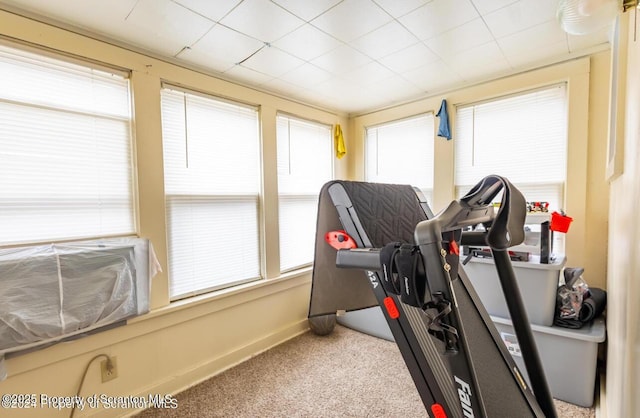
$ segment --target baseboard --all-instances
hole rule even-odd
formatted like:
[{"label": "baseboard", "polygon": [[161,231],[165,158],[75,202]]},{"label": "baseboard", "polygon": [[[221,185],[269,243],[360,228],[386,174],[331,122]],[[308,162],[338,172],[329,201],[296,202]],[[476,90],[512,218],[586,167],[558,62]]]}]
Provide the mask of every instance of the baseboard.
[{"label": "baseboard", "polygon": [[[157,382],[153,385],[142,389],[137,393],[130,396],[149,398],[148,395],[159,395],[163,396],[169,394],[174,396],[231,368],[243,362],[308,331],[307,318],[252,342],[233,351],[174,375],[168,377],[164,380]],[[138,413],[145,408],[124,410],[110,409],[97,411],[90,417],[101,418],[130,417]]]}]

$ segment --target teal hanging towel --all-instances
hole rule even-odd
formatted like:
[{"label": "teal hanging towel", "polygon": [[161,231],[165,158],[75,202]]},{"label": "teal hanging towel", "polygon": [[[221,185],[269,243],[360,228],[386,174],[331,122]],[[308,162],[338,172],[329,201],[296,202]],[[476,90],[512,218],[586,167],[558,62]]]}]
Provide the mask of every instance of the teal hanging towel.
[{"label": "teal hanging towel", "polygon": [[443,99],[441,105],[440,109],[436,116],[440,118],[440,121],[437,135],[441,137],[447,138],[449,141],[452,137],[450,132],[449,123],[447,108],[447,104],[445,99]]}]

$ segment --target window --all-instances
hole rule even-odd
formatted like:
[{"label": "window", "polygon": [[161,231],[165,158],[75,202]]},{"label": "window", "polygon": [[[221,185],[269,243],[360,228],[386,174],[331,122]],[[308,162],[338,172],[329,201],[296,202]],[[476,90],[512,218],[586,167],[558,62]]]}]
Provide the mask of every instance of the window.
[{"label": "window", "polygon": [[321,188],[325,183],[333,178],[332,155],[332,137],[331,126],[293,118],[287,116],[277,115],[277,161],[279,200],[280,271],[285,271],[294,269],[312,263],[314,256],[314,252],[318,199]]},{"label": "window", "polygon": [[168,232],[170,296],[173,300],[260,278],[259,235],[260,155],[258,112],[255,108],[173,88],[165,87],[162,91],[162,109],[165,188]]},{"label": "window", "polygon": [[135,233],[132,172],[131,111],[129,96],[129,82],[127,76],[109,70],[57,59],[27,50],[21,50],[0,44],[0,172],[0,244],[28,243],[129,234]]},{"label": "window", "polygon": [[456,119],[455,168],[455,184],[458,197],[462,196],[474,185],[486,175],[497,174],[506,177],[520,189],[527,201],[549,201],[551,210],[561,210],[564,199],[564,186],[566,178],[567,138],[566,85],[562,84],[537,90],[458,108]]},{"label": "window", "polygon": [[429,202],[432,203],[434,176],[434,115],[430,113],[366,128],[365,151],[365,177],[367,181],[384,183],[407,184],[420,188]]}]

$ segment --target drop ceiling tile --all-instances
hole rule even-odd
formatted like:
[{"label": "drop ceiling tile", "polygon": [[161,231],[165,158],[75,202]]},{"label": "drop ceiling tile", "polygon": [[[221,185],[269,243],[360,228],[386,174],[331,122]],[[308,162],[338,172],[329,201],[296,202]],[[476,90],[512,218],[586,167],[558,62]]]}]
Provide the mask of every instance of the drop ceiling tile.
[{"label": "drop ceiling tile", "polygon": [[134,7],[138,0],[122,0],[110,2],[98,1],[90,2],[86,1],[70,0],[45,1],[39,0],[3,0],[3,3],[34,13],[49,17],[53,19],[85,29],[92,29],[107,34],[115,34],[114,28],[120,28],[122,23]]},{"label": "drop ceiling tile", "polygon": [[480,65],[469,66],[459,70],[460,75],[466,82],[470,83],[481,82],[505,76],[511,72],[512,68],[509,62],[503,58],[504,59],[489,62],[485,62]]},{"label": "drop ceiling tile", "polygon": [[395,102],[405,102],[409,100],[417,98],[424,95],[425,91],[414,84],[400,77],[394,76],[389,78],[379,81],[371,85],[364,85],[371,91],[380,96],[389,98]]},{"label": "drop ceiling tile", "polygon": [[261,73],[248,68],[241,65],[236,65],[231,68],[225,71],[224,74],[227,78],[238,81],[243,84],[257,86],[265,83],[274,78],[266,74]]},{"label": "drop ceiling tile", "polygon": [[420,67],[432,62],[439,60],[440,58],[424,44],[422,42],[418,42],[404,49],[386,56],[377,61],[382,64],[394,72],[401,73]]},{"label": "drop ceiling tile", "polygon": [[219,22],[224,25],[264,42],[272,42],[280,38],[305,23],[300,19],[268,0],[245,0]]},{"label": "drop ceiling tile", "polygon": [[344,100],[336,100],[336,99],[323,94],[323,92],[304,88],[296,85],[290,84],[280,79],[273,79],[260,86],[263,89],[291,100],[293,100],[308,104],[333,110],[340,109],[345,111],[345,105]]},{"label": "drop ceiling tile", "polygon": [[417,41],[416,37],[407,30],[401,25],[395,21],[392,21],[379,28],[351,42],[352,46],[370,57],[376,59],[383,57],[413,44]]},{"label": "drop ceiling tile", "polygon": [[359,87],[352,89],[340,88],[331,91],[331,94],[326,94],[330,100],[330,104],[331,108],[341,108],[348,112],[364,112],[368,110],[381,108],[392,103],[392,99],[371,92],[364,88]]},{"label": "drop ceiling tile", "polygon": [[173,55],[179,52],[185,46],[190,46],[206,33],[215,23],[169,0],[139,0],[126,19],[124,31],[118,34],[125,38],[153,51]]},{"label": "drop ceiling tile", "polygon": [[446,64],[442,60],[438,60],[404,73],[403,77],[413,84],[425,91],[428,92],[435,90],[437,91],[455,85],[460,85],[463,81],[461,77]]},{"label": "drop ceiling tile", "polygon": [[[40,0],[3,1],[20,9],[58,21],[130,46],[157,54],[171,57],[204,34],[214,23],[174,3],[164,0],[151,4],[150,1],[122,0],[109,2],[97,1],[63,0],[44,2]],[[178,34],[176,28],[190,16],[194,17],[193,30]],[[166,22],[175,10],[176,22],[169,22],[164,28],[161,22]],[[153,9],[148,14],[146,9]],[[154,25],[157,20],[161,25]]]},{"label": "drop ceiling tile", "polygon": [[420,39],[423,40],[431,38],[450,29],[454,28],[479,17],[479,15],[469,0],[435,0],[400,18],[399,21]]},{"label": "drop ceiling tile", "polygon": [[304,60],[308,61],[343,45],[343,43],[314,27],[309,24],[304,25],[273,43],[273,45],[287,52]]},{"label": "drop ceiling tile", "polygon": [[242,63],[243,66],[273,77],[278,77],[302,65],[305,62],[275,47],[265,47]]},{"label": "drop ceiling tile", "polygon": [[311,1],[289,0],[273,0],[273,2],[279,5],[293,14],[306,21],[309,21],[322,14],[343,0],[315,0]]},{"label": "drop ceiling tile", "polygon": [[93,2],[74,0],[45,1],[39,0],[11,0],[3,2],[20,9],[58,21],[113,40],[118,43],[125,44],[160,55],[173,56],[186,45],[183,40],[167,39],[164,35],[158,37],[151,31],[151,40],[149,31],[140,28],[126,21],[127,16],[131,13],[138,0],[122,0],[115,2],[107,2],[101,1]]},{"label": "drop ceiling tile", "polygon": [[491,41],[472,49],[448,58],[445,60],[456,72],[458,68],[466,67],[504,59],[503,53],[502,52],[495,41]]},{"label": "drop ceiling tile", "polygon": [[392,18],[374,3],[369,0],[345,0],[317,18],[311,21],[313,25],[337,38],[342,41],[348,42],[372,31],[390,21]]},{"label": "drop ceiling tile", "polygon": [[611,43],[610,39],[611,33],[611,27],[607,27],[593,33],[585,35],[567,35],[569,48],[569,52],[577,52],[591,48],[598,45],[607,44]]},{"label": "drop ceiling tile", "polygon": [[237,6],[243,0],[218,0],[212,1],[190,0],[171,0],[187,8],[212,20],[217,21],[221,19]]},{"label": "drop ceiling tile", "polygon": [[496,10],[507,6],[517,2],[519,0],[471,0],[481,15],[486,15],[486,14]]},{"label": "drop ceiling tile", "polygon": [[260,87],[269,91],[275,93],[279,95],[285,95],[290,98],[296,99],[300,99],[301,95],[300,92],[304,89],[297,85],[292,84],[281,79],[274,78],[260,85]]},{"label": "drop ceiling tile", "polygon": [[543,48],[548,45],[555,44],[566,41],[566,34],[555,21],[550,21],[534,26],[519,32],[497,39],[498,44],[505,55],[518,55],[528,51]]},{"label": "drop ceiling tile", "polygon": [[512,34],[548,21],[555,21],[558,0],[538,0],[534,1],[524,0],[518,2],[488,14],[483,17],[494,37],[499,38]]},{"label": "drop ceiling tile", "polygon": [[374,61],[373,61],[341,75],[343,79],[362,85],[369,85],[391,77],[394,73],[382,65]]},{"label": "drop ceiling tile", "polygon": [[334,106],[337,104],[344,107],[347,112],[352,113],[358,112],[359,113],[365,113],[391,105],[394,102],[390,99],[373,95],[359,94],[361,95],[356,95],[347,97],[341,96],[337,98],[333,101]]},{"label": "drop ceiling tile", "polygon": [[333,74],[342,74],[372,61],[370,58],[356,50],[346,45],[344,45],[331,51],[312,60],[311,63]]},{"label": "drop ceiling tile", "polygon": [[552,44],[547,44],[540,47],[525,49],[527,50],[514,51],[509,54],[505,54],[507,60],[514,69],[527,69],[539,66],[546,65],[566,59],[568,52],[567,40],[563,40]]},{"label": "drop ceiling tile", "polygon": [[222,56],[211,55],[207,53],[202,53],[201,51],[189,49],[185,49],[178,54],[177,58],[184,63],[195,65],[193,66],[209,71],[218,72],[222,73],[234,66],[236,62],[226,59]]},{"label": "drop ceiling tile", "polygon": [[308,89],[302,89],[298,88],[296,92],[296,96],[301,102],[332,110],[338,110],[346,112],[350,111],[345,107],[341,101],[327,95],[324,91],[316,89],[312,90]]},{"label": "drop ceiling tile", "polygon": [[504,74],[512,69],[495,41],[492,41],[447,59],[446,61],[448,65],[466,81],[475,81],[485,77],[491,77],[494,73],[496,77]]},{"label": "drop ceiling tile", "polygon": [[329,98],[320,92],[315,90],[303,89],[298,89],[296,93],[302,102],[334,110],[339,109],[343,109],[334,100]]},{"label": "drop ceiling tile", "polygon": [[333,76],[328,72],[310,63],[306,63],[286,73],[278,78],[286,82],[307,88],[312,88],[330,79]]},{"label": "drop ceiling tile", "polygon": [[211,59],[215,61],[224,62],[237,63],[248,57],[259,49],[265,45],[262,42],[219,24],[217,24],[199,40],[188,50],[180,54],[178,58],[188,57],[197,57],[202,60]]},{"label": "drop ceiling tile", "polygon": [[344,79],[340,77],[332,77],[331,79],[317,85],[310,90],[321,92],[328,97],[348,97],[361,94],[364,88],[353,82]]},{"label": "drop ceiling tile", "polygon": [[400,17],[433,0],[372,0],[376,3],[388,13],[395,18]]},{"label": "drop ceiling tile", "polygon": [[451,56],[493,40],[494,39],[481,18],[477,18],[460,26],[440,34],[435,37],[425,41],[425,44],[433,51],[441,57]]}]

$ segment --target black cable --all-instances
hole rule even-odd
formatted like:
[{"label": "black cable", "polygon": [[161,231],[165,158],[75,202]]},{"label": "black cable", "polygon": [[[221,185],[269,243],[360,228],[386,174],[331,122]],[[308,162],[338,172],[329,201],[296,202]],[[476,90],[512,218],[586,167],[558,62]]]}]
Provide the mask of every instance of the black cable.
[{"label": "black cable", "polygon": [[[111,367],[111,359],[108,355],[104,354],[98,354],[91,359],[88,363],[85,369],[76,393],[76,399],[79,398],[83,385],[89,369],[92,363],[97,359],[101,357],[106,358],[107,362],[107,368],[110,369]],[[74,416],[77,405],[74,401],[74,405],[72,409],[69,418],[73,418]]]}]

